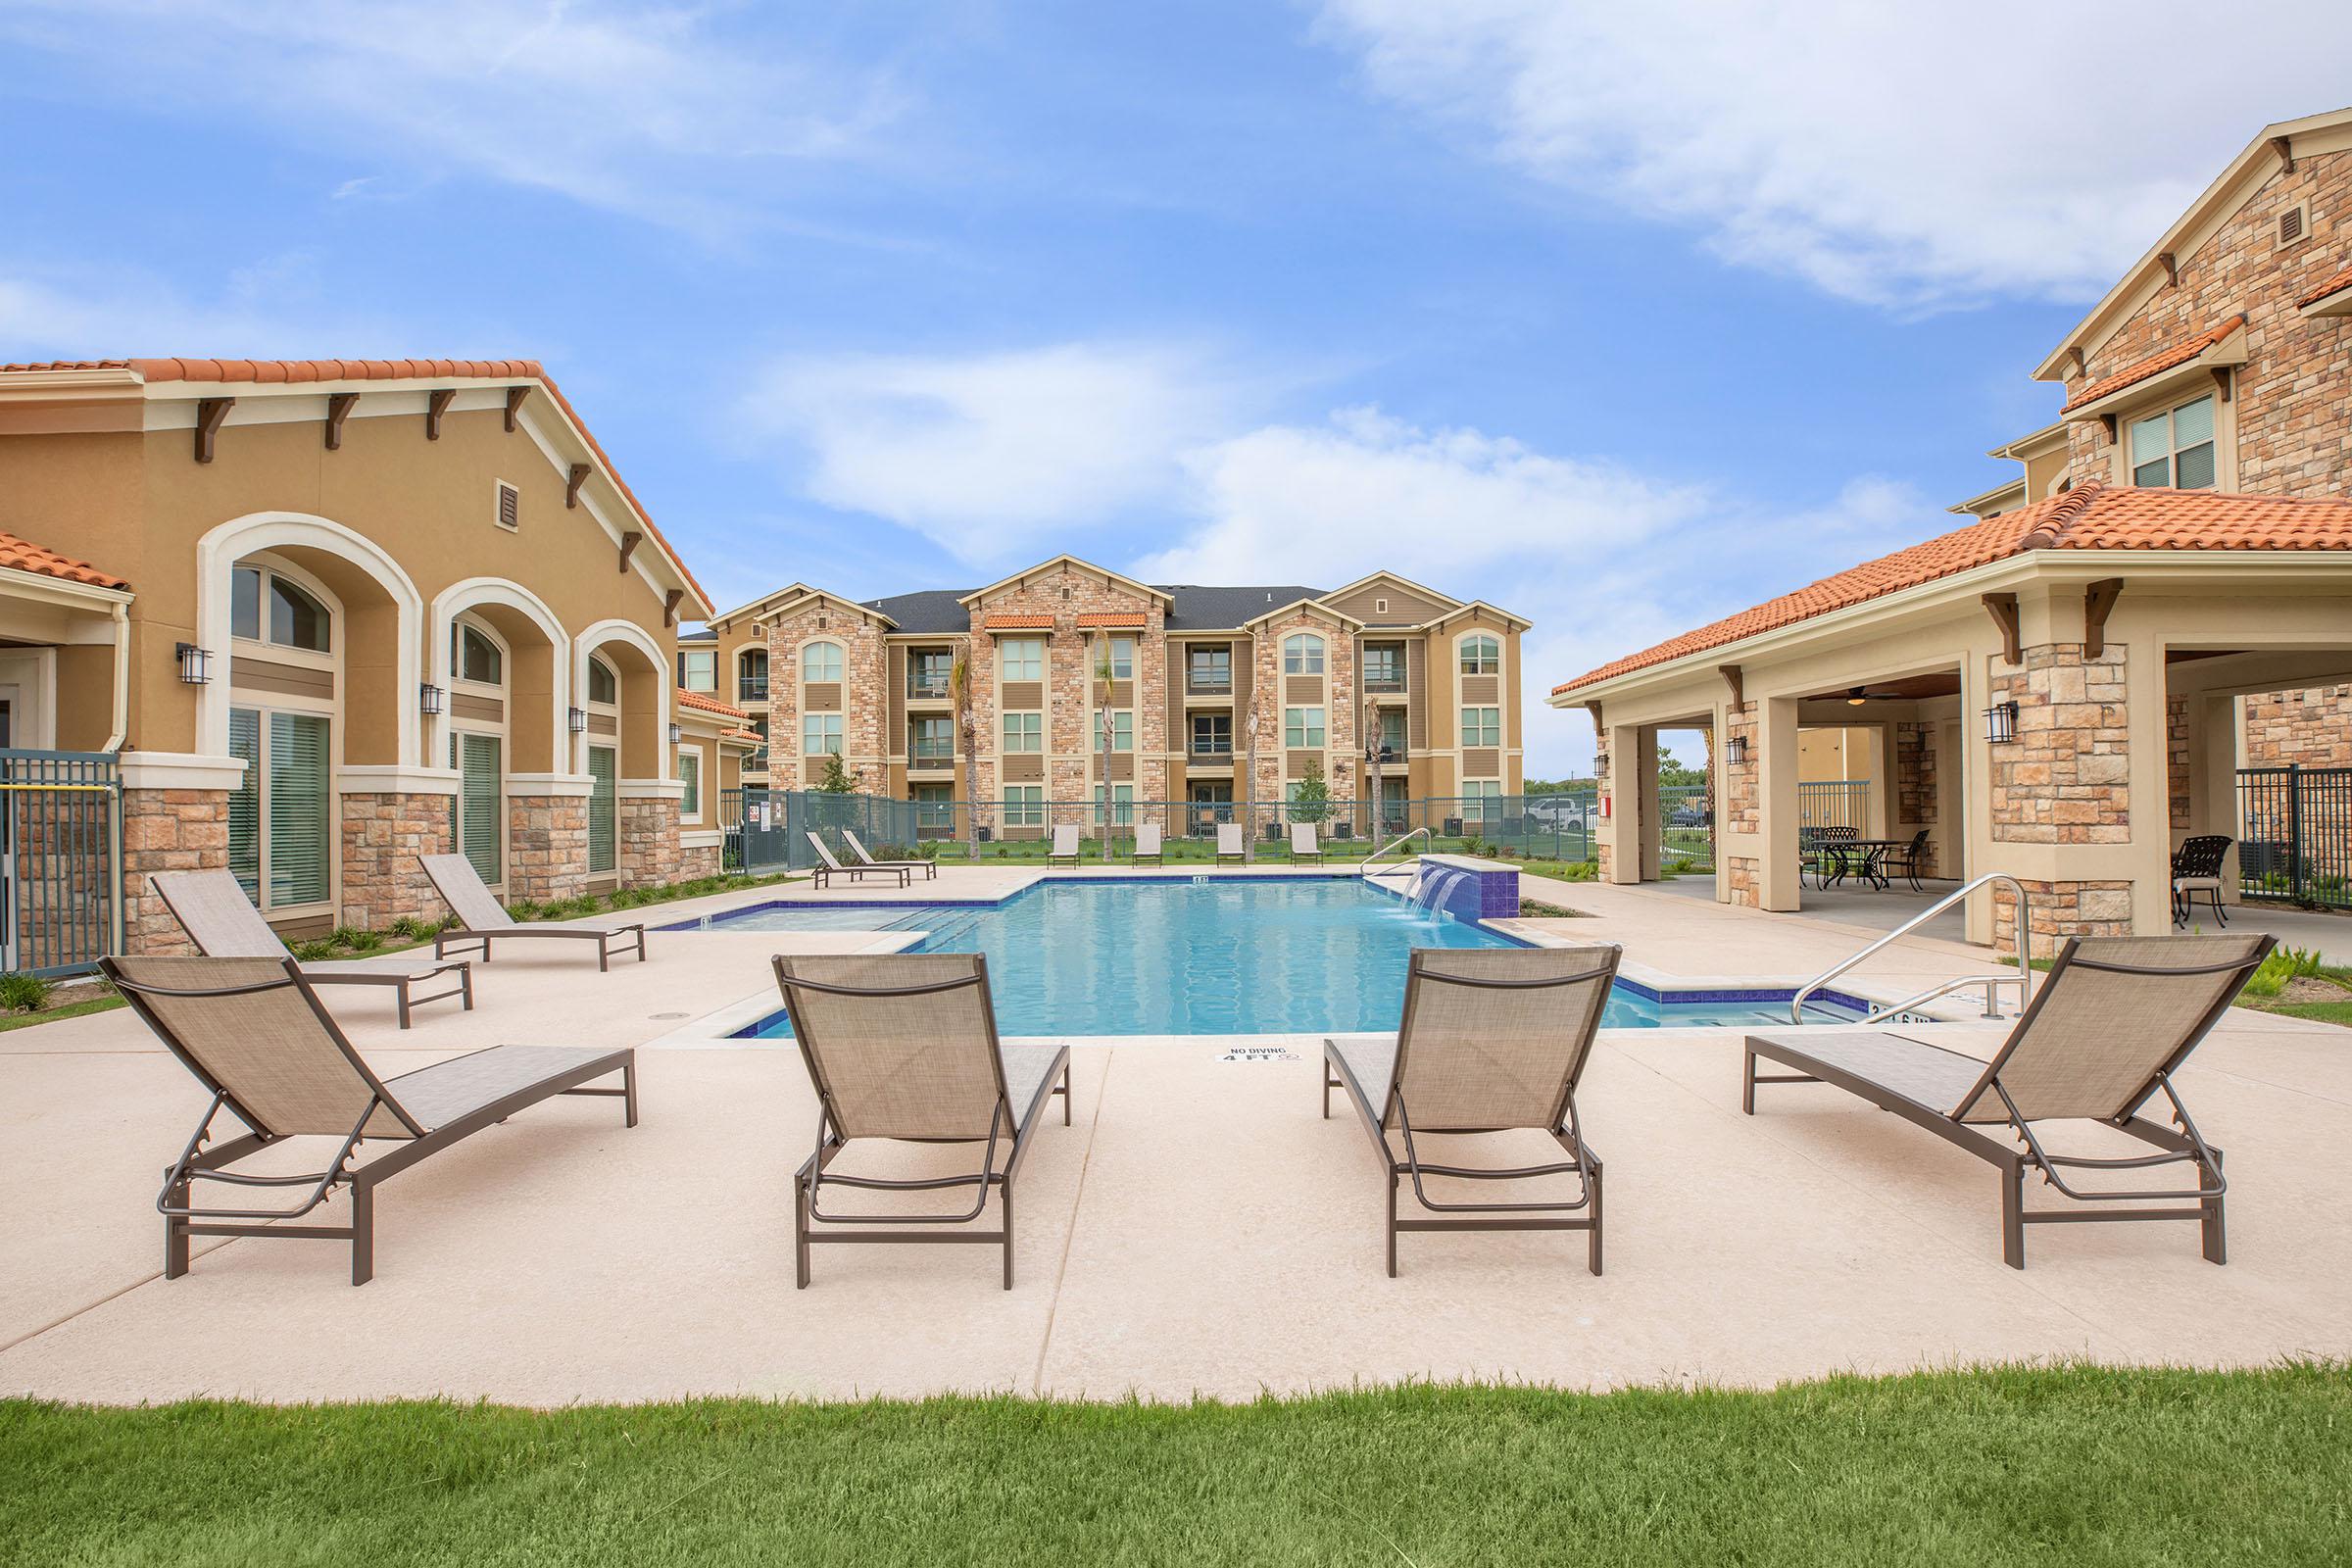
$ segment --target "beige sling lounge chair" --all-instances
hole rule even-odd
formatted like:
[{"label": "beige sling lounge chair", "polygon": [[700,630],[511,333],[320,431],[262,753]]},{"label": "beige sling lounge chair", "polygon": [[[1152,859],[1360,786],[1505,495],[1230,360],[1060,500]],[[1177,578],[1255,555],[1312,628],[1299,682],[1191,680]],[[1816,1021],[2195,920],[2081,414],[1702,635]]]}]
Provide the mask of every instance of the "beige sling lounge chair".
[{"label": "beige sling lounge chair", "polygon": [[1048,858],[1049,866],[1065,863],[1073,867],[1079,865],[1081,854],[1081,828],[1076,824],[1057,824],[1053,826]]},{"label": "beige sling lounge chair", "polygon": [[1324,854],[1320,847],[1317,829],[1312,823],[1294,822],[1289,829],[1291,858],[1294,863],[1323,863]]},{"label": "beige sling lounge chair", "polygon": [[844,827],[841,834],[847,846],[861,865],[879,869],[900,868],[910,874],[919,869],[927,879],[935,879],[938,871],[937,863],[930,859],[882,860],[872,855],[854,831]]},{"label": "beige sling lounge chair", "polygon": [[811,869],[814,886],[821,890],[836,876],[846,876],[856,883],[872,876],[894,879],[902,889],[909,885],[911,872],[906,865],[892,863],[869,863],[846,865],[837,858],[819,835],[810,830],[806,836],[820,862]]},{"label": "beige sling lounge chair", "polygon": [[433,887],[460,921],[460,926],[437,934],[433,942],[437,958],[458,944],[478,943],[482,961],[490,961],[492,942],[517,939],[594,941],[600,972],[608,971],[612,957],[634,952],[642,962],[647,957],[644,923],[635,922],[607,929],[518,923],[494,897],[468,859],[453,853],[417,857]]},{"label": "beige sling lounge chair", "polygon": [[[2071,939],[1989,1064],[1893,1031],[1812,1030],[1746,1037],[1741,1108],[1753,1115],[1756,1084],[1821,1082],[1845,1090],[1927,1130],[1993,1165],[1999,1175],[2005,1262],[2023,1269],[2027,1223],[2195,1219],[2201,1222],[2204,1257],[2226,1262],[2223,1157],[2197,1131],[2172,1079],[2182,1061],[2224,1014],[2276,939],[2251,936]],[[2035,1127],[2054,1120],[2092,1120],[2157,1148],[2158,1153],[2127,1158],[2097,1158],[2050,1153]],[[2069,1182],[2068,1170],[2132,1171],[2182,1162],[2195,1168],[2197,1185],[2188,1191],[2092,1190]],[[2029,1169],[2080,1207],[2026,1212],[2023,1190]],[[2169,1104],[2171,1125],[2143,1118],[2138,1111],[2160,1091]],[[1791,1074],[1758,1075],[1759,1057],[1795,1069]]]},{"label": "beige sling lounge chair", "polygon": [[1247,849],[1242,824],[1229,822],[1216,825],[1216,860],[1218,864],[1243,863],[1247,861]]},{"label": "beige sling lounge chair", "polygon": [[[984,956],[968,954],[776,956],[773,964],[794,1032],[821,1106],[814,1151],[795,1175],[796,1283],[805,1290],[810,1282],[810,1248],[817,1243],[1002,1244],[1004,1289],[1013,1287],[1014,1181],[1048,1100],[1058,1094],[1069,1124],[1069,1057],[1066,1046],[1004,1044],[997,1036]],[[894,1179],[841,1174],[830,1167],[850,1142],[866,1139],[984,1145],[980,1160],[969,1174]],[[834,1187],[907,1193],[970,1188],[969,1208],[944,1212],[826,1212],[824,1199]],[[998,1195],[1000,1226],[993,1230],[966,1229],[982,1219],[991,1191]]]},{"label": "beige sling lounge chair", "polygon": [[[291,959],[290,951],[247,897],[232,871],[224,869],[151,873],[148,882],[204,956]],[[469,964],[466,959],[390,969],[350,961],[301,962],[301,973],[315,987],[333,985],[394,988],[399,1028],[409,1029],[414,1004],[457,996],[466,1011],[474,1007]],[[446,976],[455,976],[455,984],[440,991],[416,996],[411,988]]]},{"label": "beige sling lounge chair", "polygon": [[[1330,1117],[1332,1089],[1345,1089],[1372,1142],[1387,1182],[1387,1272],[1397,1274],[1397,1236],[1406,1231],[1584,1230],[1591,1273],[1602,1272],[1602,1166],[1584,1138],[1574,1098],[1616,973],[1621,950],[1612,945],[1559,949],[1414,950],[1410,957],[1400,1030],[1394,1041],[1326,1040],[1322,1115]],[[1520,1167],[1465,1167],[1425,1161],[1417,1140],[1433,1135],[1478,1134],[1530,1129],[1549,1134],[1569,1156],[1566,1161]],[[1579,1186],[1573,1200],[1485,1203],[1437,1200],[1427,1191],[1427,1176],[1487,1181],[1565,1177],[1573,1173]],[[1398,1218],[1398,1188],[1408,1177],[1423,1217]]]},{"label": "beige sling lounge chair", "polygon": [[1164,864],[1164,856],[1161,827],[1155,822],[1143,822],[1138,825],[1129,859],[1132,864],[1152,863]]},{"label": "beige sling lounge chair", "polygon": [[[253,957],[126,956],[102,959],[102,968],[137,1013],[214,1097],[193,1136],[167,1174],[156,1205],[166,1220],[165,1278],[186,1274],[194,1236],[286,1237],[350,1241],[354,1286],[372,1277],[373,1190],[392,1175],[541,1101],[562,1094],[623,1098],[625,1125],[637,1123],[633,1050],[502,1046],[479,1051],[385,1080],[377,1077],[342,1035],[297,963]],[[229,1168],[256,1152],[301,1136],[336,1139],[340,1146],[321,1170],[298,1174],[240,1171]],[[310,1189],[295,1208],[204,1207],[193,1201],[196,1183]],[[288,1225],[325,1201],[338,1186],[349,1189],[350,1220],[343,1226]],[[250,1130],[208,1147],[212,1124],[224,1106]],[[364,1139],[388,1142],[392,1152],[359,1165],[352,1163]],[[617,1071],[621,1087],[582,1087]]]}]

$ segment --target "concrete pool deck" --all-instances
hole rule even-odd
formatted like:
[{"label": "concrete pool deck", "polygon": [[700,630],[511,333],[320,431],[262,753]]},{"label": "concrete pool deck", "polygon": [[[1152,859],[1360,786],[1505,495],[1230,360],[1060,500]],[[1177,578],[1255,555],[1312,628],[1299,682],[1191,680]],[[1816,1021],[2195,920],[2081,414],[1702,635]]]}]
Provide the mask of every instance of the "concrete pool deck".
[{"label": "concrete pool deck", "polygon": [[[788,1180],[814,1128],[814,1102],[793,1051],[649,1045],[641,1054],[642,1125],[624,1132],[611,1101],[542,1104],[394,1180],[381,1191],[374,1282],[355,1291],[337,1243],[201,1241],[192,1274],[164,1283],[154,1190],[205,1098],[128,1012],[120,1010],[1,1034],[0,1393],[116,1402],[210,1394],[290,1401],[440,1395],[543,1404],[728,1394],[839,1397],[965,1390],[1094,1397],[1234,1397],[1408,1378],[1509,1378],[1580,1388],[1663,1380],[1737,1383],[2029,1356],[2228,1365],[2351,1352],[2352,1032],[2236,1010],[2181,1075],[2191,1108],[2230,1160],[2230,1265],[2203,1263],[2190,1224],[2036,1227],[2023,1274],[2002,1267],[1991,1170],[1897,1120],[1825,1088],[1765,1090],[1755,1118],[1739,1114],[1739,1030],[1608,1031],[1580,1097],[1591,1139],[1608,1164],[1608,1274],[1591,1277],[1574,1237],[1407,1236],[1396,1281],[1381,1272],[1381,1179],[1358,1125],[1317,1117],[1318,1043],[1313,1037],[1135,1038],[1075,1048],[1075,1126],[1043,1128],[1022,1175],[1017,1289],[999,1291],[992,1249],[819,1249],[813,1288],[792,1289]],[[765,986],[770,953],[854,949],[873,933],[657,935],[652,960],[600,975],[576,957],[517,950],[480,971],[477,1011],[428,1005],[403,1034],[380,998],[331,997],[358,1046],[389,1073],[499,1043],[645,1044]],[[1593,916],[1545,926],[1625,944],[1629,957],[1671,973],[1793,974],[1821,969],[1876,934],[1626,889],[1528,880],[1529,894]],[[1983,968],[1982,952],[1925,940],[1892,947],[1861,972],[1889,990]],[[993,897],[1036,871],[945,870],[932,897]],[[1937,1036],[1982,1054],[1998,1031],[1947,1024]],[[596,922],[769,901],[771,889]],[[1288,1048],[1289,1060],[1220,1060],[1241,1041]]]}]

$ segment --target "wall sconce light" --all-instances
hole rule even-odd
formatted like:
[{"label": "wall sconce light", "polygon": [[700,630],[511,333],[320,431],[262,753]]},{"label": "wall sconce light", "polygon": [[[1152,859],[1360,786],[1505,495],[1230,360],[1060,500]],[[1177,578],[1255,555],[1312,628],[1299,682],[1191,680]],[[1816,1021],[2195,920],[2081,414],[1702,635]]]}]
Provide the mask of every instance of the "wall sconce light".
[{"label": "wall sconce light", "polygon": [[210,662],[212,656],[210,651],[189,643],[175,643],[174,654],[181,682],[192,685],[207,685],[211,678]]},{"label": "wall sconce light", "polygon": [[1743,735],[1735,735],[1728,740],[1726,747],[1726,760],[1732,765],[1742,765],[1748,760],[1748,738]]},{"label": "wall sconce light", "polygon": [[682,739],[682,725],[673,722],[667,726],[667,734],[669,743],[674,746],[680,743]]},{"label": "wall sconce light", "polygon": [[1998,745],[2014,742],[2016,738],[2019,705],[2013,701],[1997,704],[1984,710],[1987,743]]},{"label": "wall sconce light", "polygon": [[585,732],[587,725],[587,714],[583,709],[576,707],[567,709],[567,726],[570,733],[577,734]]},{"label": "wall sconce light", "polygon": [[419,686],[419,711],[426,715],[440,715],[444,710],[444,693],[442,688],[428,682]]}]

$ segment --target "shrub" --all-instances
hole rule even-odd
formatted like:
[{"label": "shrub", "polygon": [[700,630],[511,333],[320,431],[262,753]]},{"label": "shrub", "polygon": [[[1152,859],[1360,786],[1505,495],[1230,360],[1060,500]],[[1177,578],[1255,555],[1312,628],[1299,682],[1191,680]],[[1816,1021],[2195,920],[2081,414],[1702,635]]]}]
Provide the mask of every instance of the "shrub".
[{"label": "shrub", "polygon": [[0,973],[0,1007],[19,1012],[35,1012],[43,1007],[54,989],[54,982],[44,977],[23,972]]},{"label": "shrub", "polygon": [[429,934],[432,926],[415,916],[403,915],[393,920],[388,928],[391,936],[404,941],[416,941]]},{"label": "shrub", "polygon": [[353,952],[365,954],[376,951],[383,946],[384,938],[380,933],[368,930],[346,929],[338,931],[337,938],[341,945]]},{"label": "shrub", "polygon": [[292,944],[291,950],[293,956],[300,962],[317,962],[329,960],[335,957],[338,951],[334,943],[328,940],[313,939]]},{"label": "shrub", "polygon": [[2283,947],[2273,951],[2248,980],[2245,989],[2248,994],[2264,997],[2277,997],[2292,979],[2317,976],[2322,960],[2319,951]]},{"label": "shrub", "polygon": [[534,900],[524,899],[509,902],[508,911],[516,921],[533,921],[546,917],[546,910],[551,906]]}]

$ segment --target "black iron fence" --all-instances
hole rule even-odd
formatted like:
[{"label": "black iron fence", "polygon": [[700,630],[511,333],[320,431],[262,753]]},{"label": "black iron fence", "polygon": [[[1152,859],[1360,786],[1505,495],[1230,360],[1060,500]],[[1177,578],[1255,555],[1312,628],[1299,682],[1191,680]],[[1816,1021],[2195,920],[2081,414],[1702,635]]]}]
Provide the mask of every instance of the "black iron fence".
[{"label": "black iron fence", "polygon": [[86,970],[119,946],[120,779],[117,760],[112,754],[0,750],[0,970],[59,975]]},{"label": "black iron fence", "polygon": [[2352,767],[2314,768],[2293,765],[2237,770],[2240,897],[2275,900],[2336,908],[2352,908]]},{"label": "black iron fence", "polygon": [[725,870],[757,873],[808,868],[819,860],[808,835],[815,834],[841,862],[855,862],[844,833],[853,833],[878,858],[906,858],[917,853],[916,804],[878,796],[747,787],[722,791],[720,819],[723,829],[722,865]]}]

